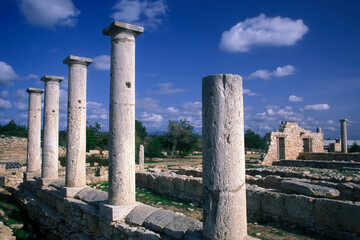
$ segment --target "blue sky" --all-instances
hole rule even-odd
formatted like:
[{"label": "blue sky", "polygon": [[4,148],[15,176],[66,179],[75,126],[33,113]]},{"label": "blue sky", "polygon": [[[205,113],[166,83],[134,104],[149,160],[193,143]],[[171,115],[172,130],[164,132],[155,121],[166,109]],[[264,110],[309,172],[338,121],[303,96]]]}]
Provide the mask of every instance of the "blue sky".
[{"label": "blue sky", "polygon": [[240,74],[243,78],[244,94],[245,126],[261,134],[278,129],[281,120],[297,121],[302,127],[315,131],[316,127],[322,127],[325,139],[340,137],[339,119],[348,118],[348,139],[360,139],[360,13],[360,1],[295,1],[247,1],[233,0],[221,1],[131,0],[95,1],[73,0],[0,0],[0,124],[4,124],[13,119],[19,124],[27,125],[27,103],[28,95],[24,90],[29,87],[44,88],[40,78],[46,74],[66,77],[61,84],[60,111],[60,129],[66,129],[67,82],[68,66],[61,62],[69,55],[93,58],[93,62],[88,68],[87,91],[87,120],[91,123],[100,122],[104,131],[108,130],[110,37],[102,35],[102,29],[115,20],[144,26],[144,33],[136,38],[136,118],[142,121],[149,131],[164,131],[169,120],[187,119],[201,132],[201,83],[204,76],[223,73]]}]

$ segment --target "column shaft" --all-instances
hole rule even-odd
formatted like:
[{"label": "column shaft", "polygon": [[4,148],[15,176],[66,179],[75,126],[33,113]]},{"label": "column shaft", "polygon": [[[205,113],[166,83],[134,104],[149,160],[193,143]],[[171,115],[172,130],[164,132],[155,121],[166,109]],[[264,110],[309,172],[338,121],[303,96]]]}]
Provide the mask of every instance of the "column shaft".
[{"label": "column shaft", "polygon": [[342,153],[346,153],[348,152],[347,147],[347,132],[346,123],[346,119],[342,119],[341,121],[340,119],[341,127],[341,151]]},{"label": "column shaft", "polygon": [[26,91],[29,93],[28,112],[28,127],[27,150],[27,172],[40,173],[41,169],[41,96],[44,91],[43,89],[28,88]]},{"label": "column shaft", "polygon": [[241,77],[237,75],[226,74],[224,75],[214,75],[203,78],[202,94],[203,148],[203,233],[205,239],[244,239],[247,235],[246,202],[245,167],[244,139],[243,104],[242,81]]},{"label": "column shaft", "polygon": [[67,130],[67,143],[66,166],[66,180],[65,187],[82,187],[86,186],[86,102],[87,66],[93,61],[88,58],[77,57],[71,55],[63,61],[63,63],[69,65],[68,107]]},{"label": "column shaft", "polygon": [[111,36],[111,57],[110,80],[110,103],[109,126],[109,190],[108,201],[110,205],[134,204],[136,202],[135,197],[135,37],[142,32],[142,28],[133,25],[117,22],[115,22],[103,30],[103,34]]},{"label": "column shaft", "polygon": [[139,146],[138,156],[138,160],[139,170],[142,171],[144,170],[144,146],[142,145]]},{"label": "column shaft", "polygon": [[43,151],[42,174],[42,178],[50,179],[54,179],[58,178],[58,142],[59,120],[59,84],[63,79],[63,77],[45,75],[42,79],[45,83],[44,113],[43,124]]}]

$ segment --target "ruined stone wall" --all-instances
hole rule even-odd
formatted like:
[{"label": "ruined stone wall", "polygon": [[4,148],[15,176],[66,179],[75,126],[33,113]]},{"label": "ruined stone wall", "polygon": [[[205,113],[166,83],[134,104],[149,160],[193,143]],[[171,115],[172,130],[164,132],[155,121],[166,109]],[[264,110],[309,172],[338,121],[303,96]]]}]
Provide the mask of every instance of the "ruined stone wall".
[{"label": "ruined stone wall", "polygon": [[61,186],[64,186],[64,181],[59,180],[50,185],[50,187],[42,187],[34,179],[23,183],[15,193],[15,196],[22,206],[27,212],[31,219],[39,224],[41,232],[47,236],[47,239],[55,240],[59,239],[94,239],[98,240],[107,239],[142,239],[147,240],[170,239],[200,239],[202,231],[202,224],[197,220],[180,215],[170,211],[155,208],[147,205],[141,204],[129,213],[123,221],[111,222],[102,218],[99,212],[99,205],[103,203],[108,199],[108,193],[88,187],[79,192],[74,198],[64,198],[61,191]]},{"label": "ruined stone wall", "polygon": [[360,153],[301,153],[300,155],[302,159],[311,160],[315,160],[334,161],[349,161],[360,162]]},{"label": "ruined stone wall", "polygon": [[14,137],[12,136],[10,137],[1,137],[0,140],[0,149],[2,150],[6,149],[6,150],[15,148],[19,149],[26,150],[27,146],[27,138]]},{"label": "ruined stone wall", "polygon": [[[247,209],[248,221],[265,220],[290,222],[313,231],[314,229],[319,232],[333,234],[337,233],[343,236],[350,236],[350,232],[360,234],[360,218],[350,212],[360,212],[360,204],[343,201],[310,197],[302,195],[282,193],[278,191],[262,188],[255,185],[251,185],[247,184]],[[136,175],[137,186],[145,187],[159,193],[164,194],[186,200],[191,201],[197,205],[202,205],[202,178],[197,178],[158,172],[157,173],[139,172]]]},{"label": "ruined stone wall", "polygon": [[264,157],[263,161],[265,165],[271,165],[273,161],[279,160],[278,151],[278,138],[283,137],[285,141],[285,159],[298,159],[299,153],[303,152],[303,139],[306,138],[312,139],[311,142],[311,152],[323,152],[323,133],[313,133],[298,126],[298,123],[294,122],[283,121],[280,126],[279,130],[267,134],[267,152]]}]

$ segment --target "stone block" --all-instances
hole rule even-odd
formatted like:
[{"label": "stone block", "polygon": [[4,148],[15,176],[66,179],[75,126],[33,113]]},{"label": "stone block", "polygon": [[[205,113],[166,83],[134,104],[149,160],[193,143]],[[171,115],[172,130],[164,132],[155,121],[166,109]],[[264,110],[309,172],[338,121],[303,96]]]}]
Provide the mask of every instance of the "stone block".
[{"label": "stone block", "polygon": [[316,199],[315,204],[315,217],[316,225],[327,227],[334,230],[345,231],[349,231],[353,232],[360,233],[360,205],[342,201],[325,199]]},{"label": "stone block", "polygon": [[112,225],[111,225],[107,223],[101,222],[103,221],[98,221],[98,225],[101,233],[106,239],[111,239],[112,235]]},{"label": "stone block", "polygon": [[[24,181],[26,181],[36,178],[34,177],[39,178],[40,178],[41,174],[40,172],[36,173],[32,172],[24,172]],[[0,164],[0,166],[5,166],[4,164]]]},{"label": "stone block", "polygon": [[315,200],[314,198],[298,195],[292,194],[290,195],[286,195],[284,196],[285,200],[285,204],[286,210],[287,213],[290,218],[298,221],[309,222],[314,222],[315,218],[314,213],[314,206]]},{"label": "stone block", "polygon": [[164,228],[174,219],[176,215],[173,212],[165,210],[158,210],[153,213],[147,218],[145,220],[143,224],[143,226],[150,229],[156,232],[160,232],[162,233],[164,232]]},{"label": "stone block", "polygon": [[111,221],[117,221],[125,219],[125,218],[134,208],[140,204],[141,203],[134,203],[136,204],[126,205],[121,205],[115,206],[117,205],[100,204],[100,215],[104,218]]},{"label": "stone block", "polygon": [[75,188],[77,187],[62,187],[60,192],[61,192],[62,195],[67,198],[74,198],[77,194],[78,193],[84,189],[86,187]]},{"label": "stone block", "polygon": [[326,187],[308,183],[298,181],[290,180],[283,180],[281,183],[281,188],[298,194],[302,194],[307,196],[318,197],[328,197],[326,198],[336,197],[340,195],[339,191],[333,188]]},{"label": "stone block", "polygon": [[267,191],[266,191],[263,196],[261,200],[261,207],[262,211],[269,214],[274,216],[285,217],[286,215],[285,203],[284,198],[281,194],[275,192]]},{"label": "stone block", "polygon": [[261,210],[261,199],[262,199],[264,194],[264,190],[259,190],[261,189],[254,185],[248,185],[246,193],[247,203],[246,201],[247,206],[247,210],[248,212],[259,213]]},{"label": "stone block", "polygon": [[184,235],[185,235],[187,231],[195,226],[200,226],[201,224],[200,222],[194,219],[180,215],[176,215],[170,223],[165,226],[164,231],[167,235],[176,239],[182,239]]},{"label": "stone block", "polygon": [[139,226],[141,226],[147,217],[157,210],[158,210],[157,208],[142,204],[141,204],[134,208],[130,213],[125,219],[125,222],[131,224]]}]

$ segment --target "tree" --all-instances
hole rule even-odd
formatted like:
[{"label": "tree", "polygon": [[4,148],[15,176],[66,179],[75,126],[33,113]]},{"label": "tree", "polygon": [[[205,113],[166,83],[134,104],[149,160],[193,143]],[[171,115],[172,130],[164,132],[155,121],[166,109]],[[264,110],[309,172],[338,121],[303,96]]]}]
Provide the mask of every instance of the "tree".
[{"label": "tree", "polygon": [[143,144],[144,146],[147,135],[146,128],[145,125],[144,127],[141,121],[137,120],[135,120],[135,154],[137,159],[138,157],[138,150],[140,145]]},{"label": "tree", "polygon": [[356,141],[350,146],[350,148],[349,152],[360,152],[360,145],[357,144]]},{"label": "tree", "polygon": [[17,125],[14,120],[11,120],[9,123],[3,126],[0,126],[0,135],[11,136],[13,136],[25,138],[27,137],[27,130],[25,126]]},{"label": "tree", "polygon": [[163,146],[161,136],[157,135],[155,135],[147,137],[147,142],[145,148],[145,156],[146,156],[150,158],[159,157],[163,157],[162,153]]},{"label": "tree", "polygon": [[197,147],[198,135],[194,131],[194,127],[186,120],[173,121],[169,120],[169,124],[167,128],[167,132],[163,135],[163,143],[171,149],[171,153],[170,158],[172,158],[176,150],[178,150],[180,155],[183,156],[187,155],[193,151]]},{"label": "tree", "polygon": [[263,149],[267,146],[266,145],[264,138],[261,138],[259,134],[254,133],[250,128],[246,130],[245,135],[245,148],[250,149]]},{"label": "tree", "polygon": [[95,149],[98,143],[99,131],[101,130],[101,126],[100,123],[96,122],[95,121],[95,125],[93,126],[87,122],[86,133],[86,151],[88,151],[92,149]]}]

